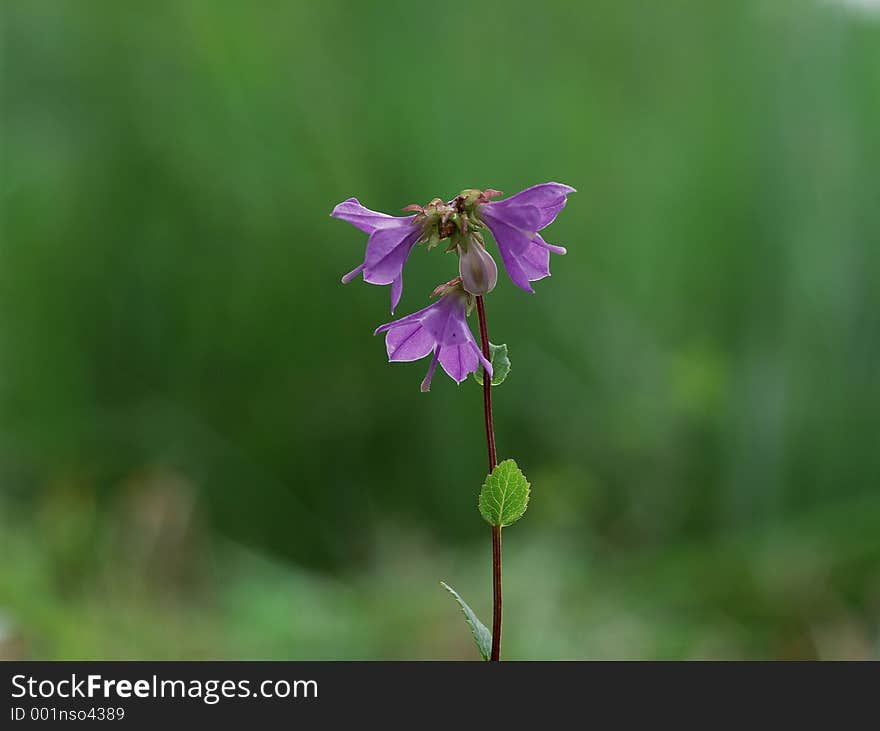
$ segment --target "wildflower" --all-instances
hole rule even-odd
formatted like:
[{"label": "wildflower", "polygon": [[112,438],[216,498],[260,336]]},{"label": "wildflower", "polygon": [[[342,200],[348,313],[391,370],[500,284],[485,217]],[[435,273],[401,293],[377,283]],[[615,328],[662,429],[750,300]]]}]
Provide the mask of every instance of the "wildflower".
[{"label": "wildflower", "polygon": [[432,353],[432,358],[426,375],[421,384],[421,392],[428,392],[438,360],[449,376],[460,384],[482,364],[488,374],[492,374],[492,365],[482,354],[467,323],[467,294],[462,287],[460,280],[456,279],[438,288],[434,294],[440,294],[439,300],[425,308],[395,321],[380,326],[373,334],[386,333],[386,349],[390,362],[406,362],[418,360]]},{"label": "wildflower", "polygon": [[345,220],[369,234],[364,262],[344,276],[341,281],[346,284],[362,272],[364,281],[378,285],[391,285],[391,308],[392,314],[401,298],[403,285],[402,271],[411,250],[423,234],[423,229],[416,216],[396,217],[364,208],[356,198],[350,198],[335,207],[330,216]]},{"label": "wildflower", "polygon": [[506,199],[490,202],[488,198],[498,195],[498,191],[485,191],[476,198],[474,202],[477,217],[489,228],[497,243],[505,269],[516,285],[528,292],[534,291],[529,283],[549,276],[549,253],[566,254],[565,248],[547,243],[538,232],[553,222],[566,203],[566,196],[576,190],[572,187],[557,183],[545,183],[528,188]]}]

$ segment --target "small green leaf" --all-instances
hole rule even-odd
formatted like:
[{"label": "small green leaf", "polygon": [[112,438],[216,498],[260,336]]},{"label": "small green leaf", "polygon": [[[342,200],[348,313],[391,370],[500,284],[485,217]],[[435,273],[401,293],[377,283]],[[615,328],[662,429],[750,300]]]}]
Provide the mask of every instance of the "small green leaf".
[{"label": "small green leaf", "polygon": [[490,657],[492,641],[491,632],[482,624],[473,611],[455,590],[444,582],[440,581],[441,586],[449,592],[459,605],[467,623],[471,630],[477,647],[483,659],[488,661]]},{"label": "small green leaf", "polygon": [[487,478],[480,493],[478,505],[480,513],[490,525],[504,527],[508,526],[520,518],[527,508],[530,492],[530,484],[514,460],[508,459],[499,463]]},{"label": "small green leaf", "polygon": [[[511,368],[511,362],[508,355],[508,347],[506,344],[496,345],[490,343],[490,361],[493,369],[492,386],[500,385],[505,380],[509,373]],[[483,368],[478,368],[473,374],[476,381],[482,386],[483,384]]]}]

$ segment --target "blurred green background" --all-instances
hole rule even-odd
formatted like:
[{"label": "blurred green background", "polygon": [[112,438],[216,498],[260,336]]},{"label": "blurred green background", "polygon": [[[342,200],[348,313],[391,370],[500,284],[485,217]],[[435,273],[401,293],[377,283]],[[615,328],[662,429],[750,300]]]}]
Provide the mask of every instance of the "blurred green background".
[{"label": "blurred green background", "polygon": [[[529,514],[505,533],[505,655],[509,658],[859,658],[880,656],[880,210],[880,16],[869,3],[815,2],[335,2],[72,2],[11,0],[2,4],[2,240],[0,244],[0,656],[8,658],[477,658],[458,610],[436,582],[444,578],[490,620],[490,533],[474,507],[485,469],[480,389],[439,376],[430,395],[418,393],[426,362],[389,366],[373,328],[389,319],[389,289],[338,280],[362,259],[366,236],[327,214],[349,195],[386,212],[474,186],[514,191],[553,179],[579,189],[546,237],[569,248],[530,297],[503,278],[487,303],[490,335],[511,347],[512,375],[495,393],[499,454],[516,458],[534,484]],[[456,261],[439,250],[412,253],[399,315],[423,307],[431,288],[455,275]]]}]

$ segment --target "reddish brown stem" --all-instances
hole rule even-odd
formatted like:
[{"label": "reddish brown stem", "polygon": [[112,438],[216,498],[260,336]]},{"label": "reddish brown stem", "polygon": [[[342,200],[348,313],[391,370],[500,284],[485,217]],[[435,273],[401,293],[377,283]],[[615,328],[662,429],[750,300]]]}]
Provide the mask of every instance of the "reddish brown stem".
[{"label": "reddish brown stem", "polygon": [[[493,609],[491,661],[500,661],[500,655],[502,620],[502,577],[501,526],[492,526],[493,588]],[[497,465],[497,460],[491,402],[491,377],[484,369],[483,378],[483,392],[484,414],[489,470],[490,474]],[[482,351],[485,358],[490,361],[490,351],[484,300],[481,295],[476,298]]]},{"label": "reddish brown stem", "polygon": [[501,542],[501,526],[492,526],[493,570],[493,618],[492,643],[490,661],[500,661],[500,654],[502,619],[502,578],[501,573],[502,565]]}]

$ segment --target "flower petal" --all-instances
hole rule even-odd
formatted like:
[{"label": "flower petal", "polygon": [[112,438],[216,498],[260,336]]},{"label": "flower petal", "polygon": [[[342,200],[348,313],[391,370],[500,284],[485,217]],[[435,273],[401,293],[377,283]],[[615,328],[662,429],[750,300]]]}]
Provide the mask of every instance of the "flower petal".
[{"label": "flower petal", "polygon": [[550,276],[549,261],[550,258],[548,249],[541,247],[536,244],[532,244],[527,250],[517,257],[517,261],[520,268],[530,282],[539,280],[544,278]]},{"label": "flower petal", "polygon": [[331,213],[331,216],[348,222],[369,234],[380,228],[393,224],[402,219],[369,209],[360,204],[358,198],[349,198],[336,206]]},{"label": "flower petal", "polygon": [[399,224],[392,227],[379,229],[373,232],[368,241],[365,259],[364,279],[369,283],[383,285],[390,284],[399,277],[411,250],[421,234],[420,229],[408,221],[404,224]]},{"label": "flower petal", "polygon": [[392,281],[391,290],[391,314],[393,315],[401,298],[403,286],[402,277],[402,273]]},{"label": "flower petal", "polygon": [[493,374],[493,367],[491,363],[483,354],[479,347],[475,341],[469,343],[476,354],[480,362],[483,366],[490,379],[492,378]]},{"label": "flower petal", "polygon": [[454,345],[442,345],[439,350],[439,360],[445,372],[458,383],[464,381],[469,374],[477,370],[479,363],[479,359],[468,341]]},{"label": "flower petal", "polygon": [[353,280],[356,276],[364,270],[365,265],[362,264],[357,267],[343,276],[341,280],[343,284],[346,284]]},{"label": "flower petal", "polygon": [[429,367],[425,377],[420,385],[420,391],[425,393],[430,391],[430,387],[437,363],[438,359],[438,351],[435,350],[434,354],[429,365]]},{"label": "flower petal", "polygon": [[483,216],[495,216],[502,219],[510,225],[523,230],[533,232],[541,228],[542,212],[538,207],[531,205],[506,205],[506,201],[482,204],[481,211]]},{"label": "flower petal", "polygon": [[[529,284],[530,277],[537,262],[532,262],[531,266],[527,263],[520,263],[520,258],[526,255],[530,248],[535,246],[531,239],[524,233],[492,215],[484,218],[495,239],[502,257],[502,261],[508,274],[517,286],[530,293],[534,291]],[[537,246],[540,251],[547,251],[541,247]],[[543,277],[544,275],[534,277],[538,279]]]},{"label": "flower petal", "polygon": [[435,345],[435,340],[423,327],[420,322],[412,322],[390,329],[386,336],[386,349],[389,361],[404,362],[409,362],[421,359],[433,350]]},{"label": "flower petal", "polygon": [[466,322],[465,301],[464,292],[460,292],[445,295],[426,313],[422,320],[425,327],[439,344],[466,342],[468,338],[472,336]]},{"label": "flower petal", "polygon": [[528,273],[523,268],[518,257],[508,251],[501,249],[502,260],[509,277],[521,289],[529,293],[534,293],[534,290],[529,283],[530,281]]},{"label": "flower petal", "polygon": [[551,224],[566,203],[566,196],[571,193],[576,192],[572,186],[551,182],[533,186],[505,199],[485,204],[481,207],[492,206],[497,210],[521,208],[527,206],[535,207],[539,212],[535,227],[528,227],[528,230],[537,231]]},{"label": "flower petal", "polygon": [[547,243],[540,234],[536,234],[533,240],[533,243],[552,252],[561,255],[565,255],[568,250],[564,247]]}]

